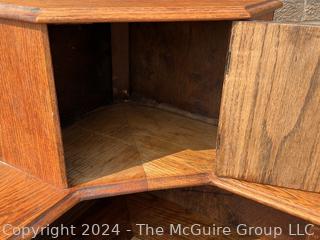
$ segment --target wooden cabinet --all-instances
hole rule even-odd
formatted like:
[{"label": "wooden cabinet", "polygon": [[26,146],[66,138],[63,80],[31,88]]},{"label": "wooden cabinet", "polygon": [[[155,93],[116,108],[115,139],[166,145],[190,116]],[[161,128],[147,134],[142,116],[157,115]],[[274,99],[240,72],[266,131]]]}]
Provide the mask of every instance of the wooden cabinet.
[{"label": "wooden cabinet", "polygon": [[[0,217],[0,227],[8,223],[15,227],[29,226],[38,227],[53,221],[80,201],[139,192],[204,185],[217,187],[311,222],[320,225],[317,161],[317,115],[317,75],[319,35],[317,27],[287,25],[249,21],[232,23],[232,20],[263,19],[268,20],[281,3],[275,0],[211,1],[99,1],[27,1],[12,0],[0,3],[0,59],[0,89],[2,93],[0,99],[0,156],[1,160],[0,203],[5,217]],[[17,204],[23,206],[17,211],[11,211]],[[7,235],[0,231],[0,236],[6,240]],[[41,204],[40,209],[34,202]]]}]

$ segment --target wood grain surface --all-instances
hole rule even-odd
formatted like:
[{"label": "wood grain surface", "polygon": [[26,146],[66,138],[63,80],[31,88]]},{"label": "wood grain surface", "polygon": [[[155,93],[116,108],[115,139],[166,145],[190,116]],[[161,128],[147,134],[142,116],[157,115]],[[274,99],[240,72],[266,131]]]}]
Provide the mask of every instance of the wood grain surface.
[{"label": "wood grain surface", "polygon": [[131,93],[133,97],[152,99],[160,103],[169,104],[183,110],[212,118],[218,119],[220,102],[222,90],[228,45],[231,29],[231,22],[223,21],[217,22],[200,22],[166,23],[134,23],[130,24],[130,65]]},{"label": "wood grain surface", "polygon": [[74,125],[64,130],[64,139],[69,182],[73,187],[72,191],[79,193],[82,199],[89,199],[100,197],[155,190],[190,186],[209,185],[214,185],[253,200],[320,225],[320,210],[319,205],[320,197],[319,193],[314,193],[253,183],[231,179],[219,178],[211,173],[216,164],[215,147],[216,127],[211,125],[162,110],[147,107],[137,103],[126,103],[106,107],[92,113]]},{"label": "wood grain surface", "polygon": [[3,161],[31,174],[45,181],[60,187],[66,187],[66,181],[59,122],[58,121],[58,113],[56,105],[56,99],[50,55],[47,30],[46,25],[23,23],[5,20],[1,20],[0,23],[0,63],[0,130],[0,157],[2,157]]},{"label": "wood grain surface", "polygon": [[[71,209],[50,225],[52,228],[56,227],[61,229],[61,225],[66,226],[74,226],[74,235],[70,234],[70,230],[68,235],[65,230],[64,234],[58,233],[59,237],[54,237],[55,231],[52,235],[48,234],[38,235],[34,240],[46,240],[50,239],[69,240],[99,240],[103,239],[108,240],[130,240],[132,236],[132,232],[126,230],[131,230],[129,215],[126,202],[126,197],[124,196],[119,197],[107,198],[81,202],[81,203]],[[87,224],[96,229],[98,224],[103,228],[104,234],[92,234],[88,231],[89,235],[84,234],[84,228]],[[117,233],[114,227],[117,223],[120,231]],[[108,230],[106,224],[110,226]]]},{"label": "wood grain surface", "polygon": [[199,20],[219,20],[246,19],[266,14],[273,11],[277,8],[281,7],[281,2],[277,0],[242,0],[238,1],[232,0],[221,0],[217,1],[205,0],[196,1],[192,0],[163,0],[159,1],[147,0],[139,1],[127,0],[123,1],[111,0],[106,1],[102,0],[81,1],[69,0],[50,0],[46,1],[38,0],[30,0],[26,1],[20,0],[2,0],[0,3],[0,18],[8,18],[41,23],[65,23],[88,22],[131,22],[154,21],[176,21]]},{"label": "wood grain surface", "polygon": [[[289,235],[289,224],[293,230],[297,224],[302,229],[309,223],[300,219],[259,204],[218,188],[209,186],[203,187],[185,188],[126,195],[83,202],[69,211],[50,226],[59,226],[62,224],[68,226],[72,225],[77,227],[77,236],[59,236],[59,239],[79,239],[79,235],[83,239],[101,239],[101,236],[81,236],[81,225],[86,223],[89,224],[108,224],[112,226],[118,222],[121,233],[117,236],[110,231],[110,235],[107,239],[128,240],[133,236],[139,239],[145,240],[150,239],[251,239],[259,239],[264,240],[275,239],[272,235],[252,236],[237,236],[236,231],[236,227],[240,224],[245,224],[249,227],[259,226],[268,228],[273,227],[281,227],[283,232],[277,239],[286,240],[305,240],[318,239],[305,236],[296,236],[294,237]],[[199,236],[185,235],[169,234],[169,224],[180,224],[185,227],[189,227],[194,224],[201,224],[204,226],[229,226],[232,230],[232,236],[226,236],[216,234],[216,236],[207,236],[203,234]],[[165,228],[164,235],[159,236],[152,235],[150,229],[148,237],[144,231],[140,232],[137,224],[147,223],[151,226],[156,227],[160,226]],[[320,236],[316,225],[314,228],[315,233],[314,237]],[[35,240],[49,239],[48,236],[39,237]]]},{"label": "wood grain surface", "polygon": [[227,178],[220,178],[212,174],[211,180],[211,184],[220,188],[255,201],[282,211],[306,220],[319,225],[320,223],[320,209],[319,205],[320,197],[319,193],[309,192],[267,185],[254,183]]},{"label": "wood grain surface", "polygon": [[316,192],[320,192],[320,136],[320,41],[320,27],[285,24],[240,22],[233,25],[232,40],[230,47],[231,56],[229,69],[225,81],[219,126],[220,146],[218,150],[217,176],[232,177],[249,181],[274,185]]},{"label": "wood grain surface", "polygon": [[[190,228],[193,224],[198,224],[203,227],[209,228],[213,226],[224,226],[219,217],[213,218],[209,218],[186,209],[182,206],[174,202],[163,199],[150,194],[141,194],[139,195],[127,196],[127,203],[133,234],[139,238],[145,240],[161,240],[161,239],[165,240],[170,239],[174,240],[179,239],[216,239],[220,240],[235,239],[239,240],[250,239],[256,239],[256,236],[241,236],[237,234],[234,225],[229,225],[231,229],[232,234],[227,236],[222,234],[211,235],[200,234],[197,236],[190,234],[174,233],[170,233],[170,224],[175,225],[181,224],[185,228]],[[156,227],[160,226],[164,228],[164,234],[151,234],[150,231],[147,235],[145,231],[140,232],[138,225],[142,223],[146,223],[150,226]],[[209,205],[205,206],[209,208]]]},{"label": "wood grain surface", "polygon": [[[277,237],[277,239],[286,240],[297,240],[308,239],[307,236],[294,236],[290,235],[290,223],[293,230],[298,224],[302,230],[308,223],[306,221],[263,205],[232,193],[213,186],[203,186],[201,187],[197,187],[176,189],[172,189],[164,191],[159,191],[151,192],[151,194],[163,200],[172,202],[180,206],[185,212],[192,213],[217,224],[219,222],[220,226],[231,226],[235,227],[241,224],[245,224],[248,226],[273,227],[282,227],[282,235]],[[268,239],[274,239],[273,235],[265,236],[257,236],[257,239],[265,240]],[[315,229],[315,236],[320,236],[319,233],[318,234]]]},{"label": "wood grain surface", "polygon": [[133,103],[117,104],[103,108],[92,113],[79,122],[63,131],[66,161],[70,186],[85,190],[89,188],[104,187],[108,186],[106,194],[111,186],[117,186],[119,191],[129,191],[119,186],[128,187],[134,182],[138,184],[136,189],[141,191],[151,189],[184,186],[203,183],[204,179],[208,182],[208,174],[212,170],[215,157],[215,146],[216,126],[183,117],[179,115]]},{"label": "wood grain surface", "polygon": [[7,239],[10,237],[16,237],[13,239],[24,239],[30,238],[31,234],[21,235],[13,235],[15,228],[30,227],[36,228],[45,226],[53,221],[76,204],[78,201],[77,197],[69,195],[69,190],[61,190],[50,185],[19,170],[13,168],[0,162],[0,174],[1,178],[0,185],[0,239]]}]

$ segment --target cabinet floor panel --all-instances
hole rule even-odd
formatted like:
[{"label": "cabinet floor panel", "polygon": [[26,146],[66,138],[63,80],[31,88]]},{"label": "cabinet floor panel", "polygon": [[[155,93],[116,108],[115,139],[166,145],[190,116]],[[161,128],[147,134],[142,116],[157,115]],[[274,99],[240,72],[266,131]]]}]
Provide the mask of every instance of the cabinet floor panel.
[{"label": "cabinet floor panel", "polygon": [[319,206],[320,194],[273,186],[252,183],[231,179],[219,178],[214,175],[216,152],[215,145],[217,130],[216,126],[166,111],[133,103],[125,103],[108,106],[91,113],[86,117],[63,131],[66,163],[69,183],[82,200],[130,193],[190,186],[213,185],[309,221],[320,225],[320,211]]},{"label": "cabinet floor panel", "polygon": [[124,184],[128,189],[135,185],[136,191],[173,187],[204,184],[209,175],[214,169],[216,133],[217,127],[210,124],[195,120],[170,112],[133,103],[123,103],[108,106],[91,113],[86,117],[63,131],[65,154],[69,183],[73,188],[82,189],[115,185],[119,187]]}]

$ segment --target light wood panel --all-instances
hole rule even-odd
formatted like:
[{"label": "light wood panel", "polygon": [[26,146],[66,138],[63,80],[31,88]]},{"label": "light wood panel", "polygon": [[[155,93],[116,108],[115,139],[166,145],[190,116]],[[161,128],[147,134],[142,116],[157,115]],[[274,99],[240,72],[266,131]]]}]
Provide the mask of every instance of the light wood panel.
[{"label": "light wood panel", "polygon": [[45,181],[60,187],[66,187],[65,170],[61,146],[62,147],[60,132],[51,64],[47,29],[45,25],[40,25],[4,20],[0,20],[0,63],[0,92],[0,143],[1,147],[0,152],[0,157],[7,163],[17,167]]},{"label": "light wood panel", "polygon": [[320,192],[320,136],[320,107],[320,27],[314,26],[288,24],[249,22],[238,22],[233,27],[230,48],[231,53],[229,70],[227,72],[225,81],[219,126],[220,146],[218,150],[217,175],[242,179],[249,181],[311,191]]},{"label": "light wood panel", "polygon": [[211,180],[211,184],[218,187],[229,191],[236,194],[258,202],[263,204],[288,213],[306,220],[316,224],[320,224],[320,208],[319,204],[320,198],[320,194],[318,193],[309,192],[267,185],[247,182],[234,179],[222,178],[212,175]]},{"label": "light wood panel", "polygon": [[69,181],[73,187],[72,191],[78,191],[82,199],[90,199],[98,197],[109,196],[137,192],[180,187],[212,184],[226,190],[315,223],[320,224],[320,211],[319,207],[320,195],[316,193],[307,192],[229,179],[219,178],[212,174],[212,169],[215,169],[215,145],[216,127],[206,123],[162,110],[144,106],[137,103],[125,103],[106,107],[92,113],[71,127],[64,130],[64,138]]},{"label": "light wood panel", "polygon": [[87,1],[83,0],[79,1],[71,0],[51,0],[47,1],[35,0],[2,0],[0,4],[0,17],[16,19],[33,22],[50,23],[85,22],[128,22],[151,21],[175,21],[198,20],[216,20],[239,19],[246,19],[262,15],[281,7],[281,2],[276,0],[243,0],[239,1],[231,0],[217,1],[203,0],[199,1],[189,0],[181,0],[177,1],[169,0],[154,1],[150,0],[136,1],[129,0],[123,1],[111,0],[105,1],[101,0]]},{"label": "light wood panel", "polygon": [[100,109],[63,131],[64,135],[65,155],[70,186],[82,191],[86,197],[93,193],[94,189],[103,195],[103,187],[106,195],[112,194],[112,187],[120,193],[130,191],[131,192],[163,188],[193,185],[209,181],[208,174],[212,170],[215,157],[215,145],[216,127],[212,125],[195,120],[189,119],[179,115],[133,103],[117,104]]},{"label": "light wood panel", "polygon": [[180,1],[168,0],[155,1],[151,0],[136,1],[128,0],[124,1],[110,0],[106,1],[102,0],[97,0],[89,1],[83,0],[79,1],[71,0],[50,0],[46,1],[38,0],[2,0],[0,3],[0,17],[16,19],[27,21],[44,23],[93,22],[126,22],[149,21],[175,21],[198,20],[215,20],[246,19],[266,14],[281,6],[281,2],[276,0],[243,0],[239,1],[231,0],[218,1],[204,0],[199,1],[189,0]]},{"label": "light wood panel", "polygon": [[[17,228],[27,227],[36,229],[39,227],[45,226],[53,221],[66,211],[76,204],[78,200],[77,196],[69,195],[69,190],[64,190],[58,189],[42,181],[0,162],[0,174],[1,178],[0,185],[0,209],[1,213],[0,218],[0,239],[7,239],[13,235],[13,231]],[[26,240],[31,235],[25,235]],[[24,236],[18,235],[19,239]]]}]

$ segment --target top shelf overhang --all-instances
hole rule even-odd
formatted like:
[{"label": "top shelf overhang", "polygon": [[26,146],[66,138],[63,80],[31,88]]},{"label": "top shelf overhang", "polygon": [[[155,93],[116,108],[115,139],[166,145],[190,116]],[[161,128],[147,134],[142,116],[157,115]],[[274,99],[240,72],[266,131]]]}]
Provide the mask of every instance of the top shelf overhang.
[{"label": "top shelf overhang", "polygon": [[281,7],[282,3],[278,0],[180,0],[93,0],[89,1],[85,0],[12,0],[0,1],[0,18],[17,20],[38,23],[82,23],[105,22],[146,22],[179,21],[202,21],[233,20],[250,19],[271,13],[276,9]]}]

